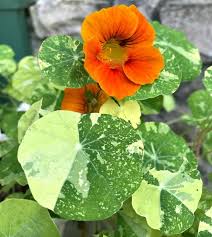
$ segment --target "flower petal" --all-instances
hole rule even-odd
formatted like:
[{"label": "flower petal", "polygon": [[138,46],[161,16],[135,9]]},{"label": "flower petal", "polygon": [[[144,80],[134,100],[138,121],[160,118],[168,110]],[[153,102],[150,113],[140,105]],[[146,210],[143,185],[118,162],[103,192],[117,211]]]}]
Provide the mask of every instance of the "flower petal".
[{"label": "flower petal", "polygon": [[114,37],[117,39],[123,39],[131,37],[135,32],[137,28],[139,19],[138,20],[138,15],[134,12],[128,7],[124,5],[117,6],[106,8],[99,11],[91,14],[86,17],[82,25],[81,34],[84,41],[90,40],[94,38],[98,39],[99,41],[103,43],[110,39]]},{"label": "flower petal", "polygon": [[109,96],[113,96],[117,98],[118,99],[122,99],[125,97],[133,95],[140,87],[140,85],[138,85],[130,81],[124,74],[122,70],[118,69],[112,69],[107,66],[108,65],[102,64],[95,70],[94,75],[94,80],[98,81],[98,82],[100,86]]},{"label": "flower petal", "polygon": [[155,31],[153,27],[152,26],[137,8],[135,5],[131,5],[130,7],[131,11],[135,13],[138,17],[139,20],[137,28],[135,32],[131,37],[129,40],[133,42],[133,44],[138,44],[147,46],[149,45],[153,45],[153,43],[155,39]]},{"label": "flower petal", "polygon": [[163,57],[158,49],[152,47],[144,48],[140,47],[136,47],[132,49],[129,49],[129,59],[125,64],[123,67],[124,72],[129,80],[137,84],[144,85],[153,83],[158,77],[160,73],[164,66],[164,62]]},{"label": "flower petal", "polygon": [[64,91],[64,97],[61,105],[61,109],[64,110],[68,110],[81,113],[86,113],[87,111],[87,109],[85,97],[84,95],[85,91],[84,87],[82,88],[66,88]]}]

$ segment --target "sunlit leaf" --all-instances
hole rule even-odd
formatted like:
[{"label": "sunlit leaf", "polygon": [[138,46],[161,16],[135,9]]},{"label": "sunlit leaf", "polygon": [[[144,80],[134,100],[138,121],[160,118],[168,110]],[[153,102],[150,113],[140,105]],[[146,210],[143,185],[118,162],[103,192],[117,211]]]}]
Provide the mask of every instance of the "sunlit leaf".
[{"label": "sunlit leaf", "polygon": [[104,219],[112,215],[119,210],[123,202],[133,194],[139,186],[142,178],[142,163],[143,145],[140,138],[130,124],[121,119],[109,115],[91,114],[81,116],[80,114],[68,111],[56,111],[47,115],[33,123],[26,133],[19,148],[18,158],[24,170],[31,190],[34,197],[41,205],[50,209],[65,218],[77,220],[93,220]]}]

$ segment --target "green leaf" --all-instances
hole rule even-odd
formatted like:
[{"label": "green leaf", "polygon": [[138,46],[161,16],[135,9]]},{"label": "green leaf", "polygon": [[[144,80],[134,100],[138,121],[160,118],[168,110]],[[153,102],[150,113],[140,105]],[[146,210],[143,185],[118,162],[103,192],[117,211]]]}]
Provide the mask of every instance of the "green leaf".
[{"label": "green leaf", "polygon": [[179,234],[183,232],[193,224],[194,218],[194,212],[197,208],[202,192],[202,182],[198,171],[197,170],[197,163],[195,157],[182,138],[174,134],[166,124],[149,122],[142,124],[138,131],[144,143],[144,167],[148,170],[145,175],[140,187],[132,196],[132,204],[137,214],[146,217],[148,224],[151,228],[161,230],[164,234],[169,235]]},{"label": "green leaf", "polygon": [[1,169],[0,176],[0,183],[2,186],[9,185],[17,183],[23,186],[24,186],[27,184],[25,176],[23,171],[17,159],[17,146],[16,146],[7,154],[0,160],[0,171]]},{"label": "green leaf", "polygon": [[164,58],[165,62],[165,66],[159,77],[153,84],[147,85],[142,86],[140,90],[134,95],[128,98],[131,100],[144,100],[156,97],[160,95],[170,95],[174,93],[178,88],[180,84],[181,80],[192,80],[196,78],[200,74],[201,70],[202,64],[200,56],[198,49],[191,44],[186,38],[184,34],[176,31],[172,29],[157,22],[153,22],[153,27],[155,28],[156,34],[155,47],[159,48]]},{"label": "green leaf", "polygon": [[189,98],[188,101],[189,107],[192,113],[192,117],[195,119],[197,125],[204,127],[208,127],[212,126],[212,95],[211,95],[205,90],[197,90],[199,91],[195,91]]},{"label": "green leaf", "polygon": [[60,237],[59,233],[55,225],[51,219],[47,210],[39,206],[36,202],[28,200],[14,199],[8,199],[0,204],[0,236],[5,237],[10,237],[14,236],[21,237]]},{"label": "green leaf", "polygon": [[6,90],[7,93],[11,96],[20,101],[23,101],[27,103],[31,104],[43,98],[43,103],[44,107],[50,105],[54,102],[55,98],[56,90],[50,85],[48,81],[41,78],[41,72],[37,62],[36,58],[32,56],[28,56],[28,57],[23,58],[20,62],[18,66],[18,71],[13,75],[11,83]]},{"label": "green leaf", "polygon": [[54,84],[58,86],[67,87],[77,87],[75,88],[81,87],[88,83],[91,80],[84,68],[84,64],[83,59],[84,59],[83,46],[81,42],[72,38],[68,36],[53,36],[48,38],[42,43],[39,54],[39,64],[42,71],[42,75],[47,79]]},{"label": "green leaf", "polygon": [[130,202],[126,202],[128,203],[125,203],[122,209],[118,214],[118,221],[117,232],[120,234],[117,236],[122,237],[162,237],[162,235],[159,231],[151,229],[147,224],[145,218],[142,217],[136,214],[132,207]]},{"label": "green leaf", "polygon": [[171,95],[164,95],[163,98],[163,106],[166,111],[169,112],[173,111],[175,109],[176,105],[174,97]]},{"label": "green leaf", "polygon": [[179,77],[168,70],[168,68],[165,68],[161,73],[159,77],[153,84],[141,86],[141,87],[138,92],[134,95],[127,98],[129,100],[145,100],[150,98],[154,98],[161,95],[169,95],[175,92],[178,88],[180,84],[180,80],[181,81]]},{"label": "green leaf", "polygon": [[153,26],[156,32],[156,37],[155,46],[160,49],[165,59],[165,70],[177,76],[181,80],[187,81],[195,79],[201,72],[202,63],[199,51],[193,44],[189,42],[184,33],[180,32],[161,24],[157,22],[153,22]]},{"label": "green leaf", "polygon": [[197,237],[212,237],[212,206],[201,218],[199,226],[198,233]]},{"label": "green leaf", "polygon": [[15,55],[13,51],[9,46],[5,45],[0,45],[0,75],[7,77],[14,73],[16,69],[16,63],[13,58],[14,58],[14,54]]},{"label": "green leaf", "polygon": [[163,106],[163,96],[157,96],[159,97],[152,98],[145,100],[140,101],[141,109],[142,114],[146,115],[153,114],[157,114],[162,110]]},{"label": "green leaf", "polygon": [[34,122],[39,119],[39,113],[41,109],[42,104],[42,100],[40,100],[32,105],[30,109],[23,114],[18,123],[18,139],[19,143],[21,142],[27,130],[33,123]]},{"label": "green leaf", "polygon": [[204,140],[203,147],[203,152],[204,156],[212,166],[212,131],[210,132],[208,132]]},{"label": "green leaf", "polygon": [[25,172],[30,188],[35,199],[43,206],[68,219],[79,220],[95,220],[104,219],[112,215],[119,210],[123,202],[133,194],[139,186],[142,178],[142,163],[143,145],[135,130],[128,123],[121,119],[108,115],[92,114],[82,115],[68,111],[57,111],[48,114],[42,118],[33,123],[26,133],[19,148],[18,158]]},{"label": "green leaf", "polygon": [[1,133],[1,130],[0,133],[0,158],[2,157],[12,150],[16,144],[16,143],[13,139],[9,138],[4,134]]},{"label": "green leaf", "polygon": [[209,93],[212,95],[212,66],[208,68],[207,69],[205,72],[204,78],[203,81],[204,84]]}]

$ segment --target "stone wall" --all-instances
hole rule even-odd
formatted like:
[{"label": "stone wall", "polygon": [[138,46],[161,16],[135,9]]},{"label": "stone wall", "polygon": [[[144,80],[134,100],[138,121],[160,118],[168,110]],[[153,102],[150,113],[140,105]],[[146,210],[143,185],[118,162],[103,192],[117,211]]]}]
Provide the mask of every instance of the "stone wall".
[{"label": "stone wall", "polygon": [[212,0],[38,0],[36,5],[32,6],[30,10],[35,34],[33,34],[33,44],[36,51],[39,46],[41,41],[47,36],[57,34],[66,34],[75,36],[79,35],[81,24],[84,17],[88,14],[103,7],[106,7],[115,4],[133,4],[137,5],[142,13],[150,20],[157,20],[166,25],[173,27],[186,33],[188,38],[196,45],[198,46],[206,63],[212,62]]}]

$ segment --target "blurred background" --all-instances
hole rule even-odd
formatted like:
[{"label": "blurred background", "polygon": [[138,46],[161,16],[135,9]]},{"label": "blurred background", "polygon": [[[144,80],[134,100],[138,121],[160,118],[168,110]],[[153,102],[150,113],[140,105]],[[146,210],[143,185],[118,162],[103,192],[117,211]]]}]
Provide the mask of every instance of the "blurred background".
[{"label": "blurred background", "polygon": [[[42,41],[48,36],[58,34],[64,34],[79,37],[80,33],[81,24],[85,16],[91,12],[98,10],[103,7],[107,7],[117,4],[133,4],[137,5],[140,11],[150,20],[155,20],[184,32],[187,36],[199,49],[204,63],[203,67],[203,71],[207,66],[212,65],[212,0],[0,0],[0,44],[6,44],[12,47],[16,54],[16,60],[18,61],[25,56],[34,54],[36,55]],[[158,115],[149,116],[149,120],[162,121],[169,121],[188,111],[186,100],[193,91],[202,87],[201,76],[198,79],[191,82],[184,83],[174,95],[176,100],[176,109],[168,114],[163,112]],[[71,222],[68,223],[61,220],[57,222],[64,237],[73,236],[79,236],[80,228],[79,223]],[[189,139],[194,135],[192,130],[187,131],[185,127],[180,123],[175,123],[172,128],[178,133],[185,136]],[[202,161],[201,160],[200,169],[203,175],[212,172],[212,167]],[[87,228],[92,229],[93,224]]]}]

